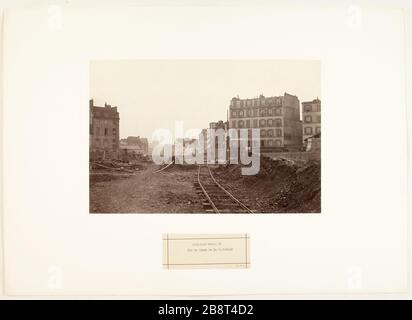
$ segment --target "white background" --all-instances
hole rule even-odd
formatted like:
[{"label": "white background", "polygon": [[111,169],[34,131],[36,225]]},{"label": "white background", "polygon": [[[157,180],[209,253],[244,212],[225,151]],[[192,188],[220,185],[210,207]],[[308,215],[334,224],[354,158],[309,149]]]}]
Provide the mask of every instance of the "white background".
[{"label": "white background", "polygon": [[[6,285],[9,293],[34,294],[163,293],[185,293],[189,290],[194,293],[224,293],[385,292],[404,289],[406,261],[406,149],[404,79],[403,23],[399,12],[363,8],[362,25],[359,29],[347,24],[347,5],[338,9],[326,8],[265,10],[260,6],[244,6],[239,8],[206,8],[190,10],[184,7],[106,11],[65,9],[62,30],[49,30],[47,22],[47,10],[25,11],[7,16],[4,55],[4,181],[6,257]],[[88,108],[88,60],[98,58],[286,58],[322,60],[323,147],[322,154],[322,215],[236,216],[196,216],[88,215]],[[250,232],[252,237],[252,270],[244,272],[201,271],[170,274],[161,270],[160,259],[161,232]],[[63,267],[63,288],[51,292],[47,286],[49,266]],[[353,287],[353,273],[362,275],[362,285]]]}]

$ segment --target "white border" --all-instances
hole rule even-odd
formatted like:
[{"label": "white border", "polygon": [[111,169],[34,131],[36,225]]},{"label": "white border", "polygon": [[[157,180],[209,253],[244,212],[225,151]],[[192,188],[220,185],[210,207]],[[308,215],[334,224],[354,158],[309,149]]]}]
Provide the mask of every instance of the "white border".
[{"label": "white border", "polygon": [[[243,295],[242,298],[312,298],[319,299],[342,298],[356,298],[360,299],[367,298],[378,299],[385,298],[396,299],[412,299],[412,292],[405,294],[401,294],[347,295],[274,295],[265,295],[253,296]],[[412,3],[407,0],[365,1],[355,1],[350,3],[370,4],[371,3],[375,5],[381,4],[393,7],[403,7],[405,11],[405,15],[407,44],[406,53],[407,51],[407,57],[412,55]],[[412,129],[409,127],[412,122],[412,74],[412,65],[410,59],[407,62],[407,84],[405,89],[407,93],[407,117],[409,125],[408,132],[409,156],[408,163],[410,169],[412,165],[411,155],[412,145]],[[409,222],[408,229],[409,259],[409,272],[412,272],[411,256],[412,258],[412,242],[410,221],[412,216],[412,193],[409,191],[408,206],[408,218]],[[5,1],[17,5],[23,6],[27,5],[31,6],[34,1]],[[409,190],[411,190],[410,183],[412,180],[412,174],[410,170],[408,171]],[[236,298],[236,296],[211,296],[210,298]],[[326,1],[316,1],[312,0],[312,4],[320,4],[331,3]],[[183,299],[188,298],[195,298],[192,296],[181,296],[179,297],[173,296],[173,298]],[[145,296],[136,296],[139,298],[162,298],[162,296],[151,297]],[[122,1],[107,1],[104,3],[114,3],[118,4]],[[295,3],[308,3],[308,1],[292,1]],[[78,3],[81,1],[73,1],[69,5]],[[87,3],[93,4],[97,1],[89,1]],[[339,3],[347,3],[347,1],[339,1]],[[409,278],[409,287],[411,287],[411,281]],[[98,296],[98,298],[110,298],[106,297]],[[59,297],[52,297],[52,299],[59,299]],[[170,298],[170,296],[164,296],[164,298]],[[165,3],[165,1],[160,1],[160,3]],[[25,299],[25,297],[20,297],[20,299]],[[11,297],[2,297],[8,299]],[[125,297],[127,299],[134,297]],[[85,0],[80,3],[84,4]],[[130,3],[129,0],[124,2]],[[44,1],[38,1],[37,3]]]}]

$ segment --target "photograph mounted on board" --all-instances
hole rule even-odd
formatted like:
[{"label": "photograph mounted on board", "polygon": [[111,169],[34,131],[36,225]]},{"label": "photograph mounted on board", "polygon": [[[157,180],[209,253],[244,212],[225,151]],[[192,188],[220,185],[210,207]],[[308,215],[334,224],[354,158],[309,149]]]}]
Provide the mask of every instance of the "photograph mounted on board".
[{"label": "photograph mounted on board", "polygon": [[90,213],[201,213],[205,214],[321,213],[321,107],[320,86],[321,62],[316,60],[97,60],[90,62],[89,137],[89,197]]}]

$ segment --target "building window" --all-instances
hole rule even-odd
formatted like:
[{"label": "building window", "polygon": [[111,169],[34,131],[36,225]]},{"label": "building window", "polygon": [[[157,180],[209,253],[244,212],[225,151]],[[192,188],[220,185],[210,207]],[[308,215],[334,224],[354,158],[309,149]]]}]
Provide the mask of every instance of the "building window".
[{"label": "building window", "polygon": [[244,121],[243,120],[239,120],[238,125],[239,128],[243,128],[244,124]]},{"label": "building window", "polygon": [[269,109],[268,111],[268,115],[273,115],[273,109]]},{"label": "building window", "polygon": [[253,126],[254,128],[258,128],[258,121],[259,120],[255,119],[253,121]]},{"label": "building window", "polygon": [[305,127],[305,134],[308,135],[312,134],[312,128],[310,127]]},{"label": "building window", "polygon": [[277,147],[281,147],[281,140],[275,140],[275,146]]},{"label": "building window", "polygon": [[316,127],[315,131],[316,133],[317,134],[321,132],[321,128],[320,127]]},{"label": "building window", "polygon": [[252,112],[249,108],[247,111],[247,116],[250,117],[252,116]]},{"label": "building window", "polygon": [[104,134],[105,136],[108,135],[108,128],[104,128]]},{"label": "building window", "polygon": [[275,127],[281,127],[282,125],[282,120],[280,119],[275,119]]},{"label": "building window", "polygon": [[268,119],[267,121],[267,125],[269,126],[273,126],[273,120],[272,119]]},{"label": "building window", "polygon": [[90,126],[90,135],[93,135],[93,127],[91,123]]},{"label": "building window", "polygon": [[239,116],[242,117],[243,117],[244,113],[244,111],[242,110],[240,111],[239,112]]},{"label": "building window", "polygon": [[260,128],[261,127],[265,127],[266,123],[267,122],[263,119],[261,119],[259,123]]},{"label": "building window", "polygon": [[282,109],[280,108],[276,108],[275,110],[275,114],[280,115],[282,114]]},{"label": "building window", "polygon": [[282,130],[280,129],[276,129],[275,131],[276,137],[281,137],[282,135]]},{"label": "building window", "polygon": [[250,128],[250,120],[246,120],[246,127],[249,128]]},{"label": "building window", "polygon": [[265,109],[261,109],[260,112],[260,116],[265,116]]},{"label": "building window", "polygon": [[273,130],[271,129],[272,130],[268,130],[268,136],[273,136]]},{"label": "building window", "polygon": [[236,117],[237,116],[237,112],[236,111],[232,111],[232,117]]},{"label": "building window", "polygon": [[318,112],[322,111],[321,110],[320,111],[321,107],[318,103],[318,105],[316,105],[316,111]]},{"label": "building window", "polygon": [[310,105],[305,105],[304,107],[304,111],[307,112],[311,112],[312,110],[312,106]]},{"label": "building window", "polygon": [[115,137],[116,133],[116,128],[113,128],[112,131],[112,132]]},{"label": "building window", "polygon": [[305,116],[304,119],[305,122],[308,123],[312,122],[312,116]]},{"label": "building window", "polygon": [[232,127],[235,128],[236,128],[236,121],[232,121]]},{"label": "building window", "polygon": [[96,134],[99,135],[100,135],[100,128],[98,127],[96,127]]},{"label": "building window", "polygon": [[264,130],[265,129],[261,130],[261,135],[263,138],[266,134],[266,131]]}]

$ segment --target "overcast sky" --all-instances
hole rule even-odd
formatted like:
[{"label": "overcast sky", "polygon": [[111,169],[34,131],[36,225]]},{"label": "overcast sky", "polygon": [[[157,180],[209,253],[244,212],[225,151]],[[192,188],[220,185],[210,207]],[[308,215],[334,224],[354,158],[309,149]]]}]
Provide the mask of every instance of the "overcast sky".
[{"label": "overcast sky", "polygon": [[151,140],[154,129],[165,128],[174,131],[176,121],[182,121],[185,130],[192,128],[207,128],[210,122],[226,119],[231,97],[252,98],[262,94],[266,96],[280,96],[285,92],[297,96],[301,102],[320,98],[320,61],[278,60],[111,60],[109,61],[92,61],[90,65],[90,98],[94,99],[95,105],[103,106],[105,102],[117,107],[120,114],[120,137],[135,136],[147,137]]}]

